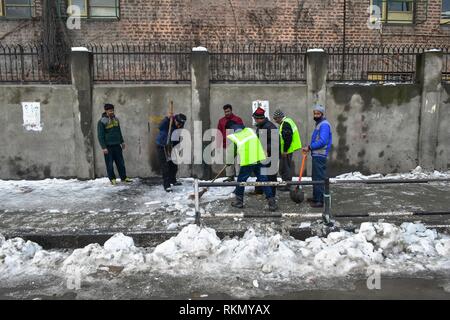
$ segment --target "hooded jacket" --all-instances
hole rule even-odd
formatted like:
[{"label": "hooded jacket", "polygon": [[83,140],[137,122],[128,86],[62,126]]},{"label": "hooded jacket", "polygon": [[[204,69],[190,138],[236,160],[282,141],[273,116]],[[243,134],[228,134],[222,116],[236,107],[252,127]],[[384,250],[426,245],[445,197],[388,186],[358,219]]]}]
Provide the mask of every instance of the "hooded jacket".
[{"label": "hooded jacket", "polygon": [[103,113],[101,118],[98,122],[97,129],[98,139],[102,149],[106,149],[109,146],[119,145],[124,143],[124,140],[121,131],[119,119],[115,116],[109,118],[106,113]]}]

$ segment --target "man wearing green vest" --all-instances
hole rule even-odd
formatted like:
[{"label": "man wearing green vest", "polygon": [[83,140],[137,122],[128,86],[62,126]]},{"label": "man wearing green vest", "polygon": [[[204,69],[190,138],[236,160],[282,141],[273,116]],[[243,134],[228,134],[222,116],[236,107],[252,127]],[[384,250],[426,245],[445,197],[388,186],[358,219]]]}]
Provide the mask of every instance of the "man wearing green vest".
[{"label": "man wearing green vest", "polygon": [[[290,118],[286,117],[284,113],[279,109],[274,112],[273,117],[275,121],[279,124],[280,146],[280,167],[279,171],[283,181],[292,181],[292,170],[293,166],[292,163],[293,153],[298,150],[302,149],[302,145],[298,128],[294,121]],[[280,187],[280,191],[288,191],[290,190],[288,186]]]},{"label": "man wearing green vest", "polygon": [[[266,156],[262,145],[255,132],[251,128],[247,128],[243,125],[238,125],[233,121],[229,121],[226,126],[226,129],[234,130],[234,133],[227,136],[227,138],[235,144],[240,160],[240,168],[237,180],[239,182],[246,182],[253,172],[259,182],[267,182],[268,180],[267,176],[261,174],[261,161],[265,160]],[[276,211],[278,207],[272,189],[272,188],[265,186],[262,188],[268,202],[268,207],[270,211]],[[245,187],[240,186],[235,189],[236,200],[231,205],[238,208],[243,208],[243,203]]]}]

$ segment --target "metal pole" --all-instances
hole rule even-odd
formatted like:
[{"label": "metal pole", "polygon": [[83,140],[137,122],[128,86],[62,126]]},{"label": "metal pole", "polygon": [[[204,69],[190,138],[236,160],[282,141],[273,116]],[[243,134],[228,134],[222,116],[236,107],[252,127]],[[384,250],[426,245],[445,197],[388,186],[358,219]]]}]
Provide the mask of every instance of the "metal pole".
[{"label": "metal pole", "polygon": [[199,227],[200,225],[200,211],[199,192],[199,183],[198,179],[195,179],[194,181],[194,185],[195,203],[195,222]]},{"label": "metal pole", "polygon": [[341,76],[342,76],[340,80],[346,80],[344,79],[345,69],[345,60],[346,52],[345,54],[346,46],[346,0],[344,0],[343,5],[343,25],[342,50],[342,57]]},{"label": "metal pole", "polygon": [[330,186],[330,182],[329,178],[326,178],[324,182],[324,208],[323,219],[326,224],[330,224],[331,222],[331,201]]}]

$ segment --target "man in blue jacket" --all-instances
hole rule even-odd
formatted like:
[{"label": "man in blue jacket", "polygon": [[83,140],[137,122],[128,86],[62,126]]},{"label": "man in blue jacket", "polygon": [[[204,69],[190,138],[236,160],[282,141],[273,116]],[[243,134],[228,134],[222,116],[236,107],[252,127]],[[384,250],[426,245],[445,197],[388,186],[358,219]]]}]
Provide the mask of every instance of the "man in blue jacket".
[{"label": "man in blue jacket", "polygon": [[[181,185],[181,183],[176,181],[176,175],[178,170],[178,166],[170,159],[171,148],[178,144],[180,141],[173,141],[172,136],[173,132],[177,129],[183,128],[187,118],[184,114],[178,114],[174,116],[170,115],[164,118],[161,122],[159,126],[159,133],[156,140],[158,156],[161,165],[163,181],[163,185],[166,192],[172,192],[171,185]],[[169,134],[170,119],[172,119],[172,126]]]},{"label": "man in blue jacket", "polygon": [[[327,162],[327,157],[330,151],[332,143],[332,138],[331,125],[325,117],[325,108],[321,105],[317,104],[313,108],[314,119],[316,123],[314,131],[311,138],[311,144],[301,150],[305,153],[311,152],[312,162],[312,181],[324,180],[326,178]],[[324,199],[323,201],[324,189],[324,185],[314,185],[313,190],[313,197],[307,199],[311,207],[316,208],[323,207]]]}]

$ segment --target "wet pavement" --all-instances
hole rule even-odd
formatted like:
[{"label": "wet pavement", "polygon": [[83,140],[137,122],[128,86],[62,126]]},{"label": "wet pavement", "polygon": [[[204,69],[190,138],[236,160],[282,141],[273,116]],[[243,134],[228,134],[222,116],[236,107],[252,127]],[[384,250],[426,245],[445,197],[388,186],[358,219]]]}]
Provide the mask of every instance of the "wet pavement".
[{"label": "wet pavement", "polygon": [[268,299],[272,300],[345,299],[357,300],[378,299],[420,299],[429,300],[450,299],[450,274],[434,274],[410,276],[406,275],[395,277],[381,277],[379,288],[369,289],[365,277],[316,279],[312,282],[301,282],[290,279],[275,281],[259,280],[259,288],[255,288],[252,283],[253,278],[242,277],[238,276],[219,279],[202,276],[178,277],[146,273],[119,277],[100,275],[95,279],[88,282],[82,282],[80,289],[67,289],[66,280],[55,276],[37,277],[30,277],[26,280],[13,282],[0,285],[0,300],[15,299],[69,300],[80,299],[138,299],[179,300]]}]

